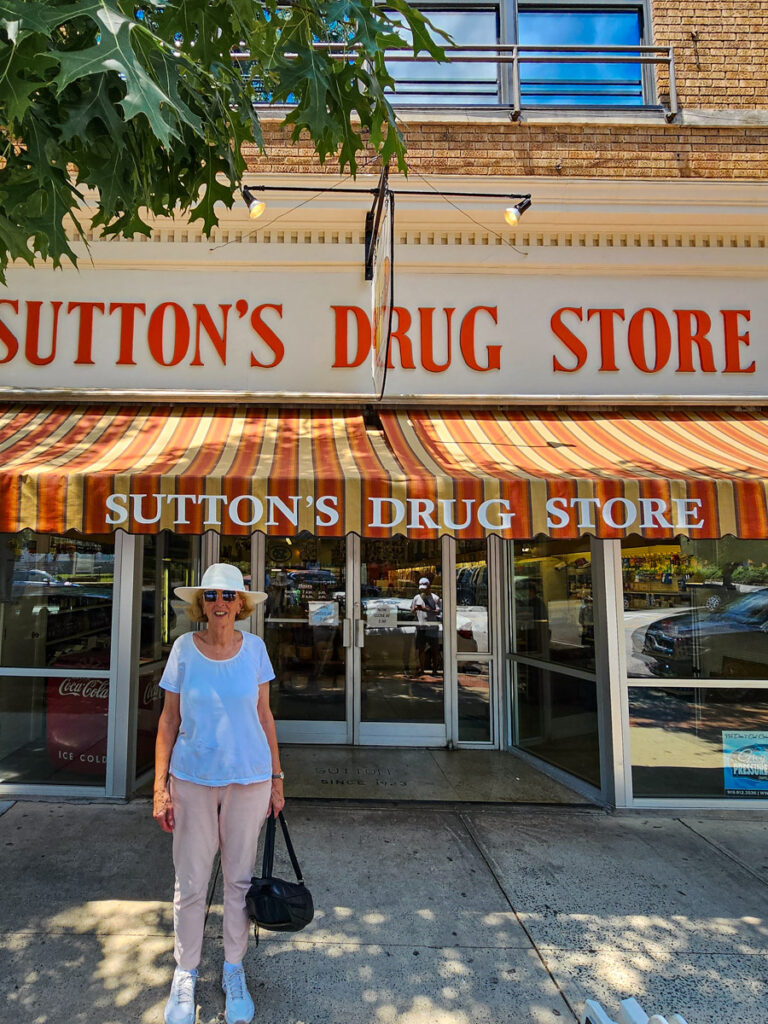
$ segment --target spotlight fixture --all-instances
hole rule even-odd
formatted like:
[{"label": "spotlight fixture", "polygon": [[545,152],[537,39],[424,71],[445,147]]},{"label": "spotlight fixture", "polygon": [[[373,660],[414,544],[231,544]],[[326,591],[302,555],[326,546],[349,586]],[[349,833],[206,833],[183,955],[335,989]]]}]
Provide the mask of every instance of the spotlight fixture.
[{"label": "spotlight fixture", "polygon": [[521,217],[532,204],[531,197],[524,197],[514,206],[507,208],[504,215],[506,221],[510,226],[515,227],[519,222]]},{"label": "spotlight fixture", "polygon": [[250,219],[256,219],[262,215],[266,208],[266,203],[256,197],[253,193],[247,186],[243,186],[241,191],[244,199],[248,207]]}]

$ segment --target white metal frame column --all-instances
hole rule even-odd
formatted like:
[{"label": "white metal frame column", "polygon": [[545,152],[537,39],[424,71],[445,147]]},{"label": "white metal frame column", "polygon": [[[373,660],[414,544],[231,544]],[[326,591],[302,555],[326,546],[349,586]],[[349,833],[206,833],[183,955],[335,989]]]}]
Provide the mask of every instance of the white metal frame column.
[{"label": "white metal frame column", "polygon": [[135,756],[139,645],[139,625],[141,606],[141,587],[136,585],[141,573],[142,539],[119,531],[115,538],[115,561],[111,647],[110,696],[108,714],[107,761],[105,796],[126,799],[133,789],[135,769]]},{"label": "white metal frame column", "polygon": [[362,648],[364,644],[364,626],[362,614],[361,579],[361,538],[355,534],[347,535],[346,558],[346,614],[343,626],[343,645],[347,649],[346,666],[346,700],[347,744],[358,745],[360,741],[362,706],[361,696]]},{"label": "white metal frame column", "polygon": [[458,746],[459,736],[458,707],[458,676],[456,626],[456,541],[448,536],[443,536],[441,545],[442,567],[442,621],[443,655],[444,703],[446,733],[446,744],[450,750]]},{"label": "white metal frame column", "polygon": [[506,649],[505,616],[506,595],[505,584],[506,578],[501,537],[493,535],[489,538],[487,551],[490,642],[491,661],[490,665],[491,723],[491,745],[495,748],[505,747],[504,724],[507,720],[504,716],[506,672]]},{"label": "white metal frame column", "polygon": [[201,568],[203,572],[211,565],[219,561],[221,545],[220,542],[220,536],[216,531],[208,530],[202,535],[201,554]]},{"label": "white metal frame column", "polygon": [[594,609],[598,718],[602,795],[606,801],[618,807],[628,806],[627,772],[628,749],[625,743],[624,722],[629,719],[626,704],[626,689],[622,684],[625,674],[625,653],[623,641],[623,597],[621,563],[621,543],[617,540],[598,540],[592,538],[592,589]]}]

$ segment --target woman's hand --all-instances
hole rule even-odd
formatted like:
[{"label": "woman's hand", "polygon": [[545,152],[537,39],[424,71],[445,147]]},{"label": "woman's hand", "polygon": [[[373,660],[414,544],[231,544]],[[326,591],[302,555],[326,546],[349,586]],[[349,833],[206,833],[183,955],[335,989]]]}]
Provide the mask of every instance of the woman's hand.
[{"label": "woman's hand", "polygon": [[172,832],[175,826],[175,819],[174,815],[173,804],[170,793],[166,787],[155,789],[153,801],[153,817],[164,831],[168,832]]},{"label": "woman's hand", "polygon": [[270,807],[270,812],[273,817],[277,818],[280,812],[283,808],[285,804],[285,800],[283,788],[283,781],[280,779],[272,779],[272,785]]}]

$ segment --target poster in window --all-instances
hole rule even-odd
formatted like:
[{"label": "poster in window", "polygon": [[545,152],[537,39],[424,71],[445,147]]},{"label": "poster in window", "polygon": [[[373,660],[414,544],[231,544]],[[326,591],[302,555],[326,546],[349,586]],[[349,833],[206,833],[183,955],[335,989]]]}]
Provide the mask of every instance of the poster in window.
[{"label": "poster in window", "polygon": [[764,798],[768,797],[768,731],[724,731],[722,733],[724,778],[724,796]]},{"label": "poster in window", "polygon": [[311,626],[322,626],[335,627],[339,625],[339,602],[335,601],[314,601],[310,600],[308,603],[308,624]]}]

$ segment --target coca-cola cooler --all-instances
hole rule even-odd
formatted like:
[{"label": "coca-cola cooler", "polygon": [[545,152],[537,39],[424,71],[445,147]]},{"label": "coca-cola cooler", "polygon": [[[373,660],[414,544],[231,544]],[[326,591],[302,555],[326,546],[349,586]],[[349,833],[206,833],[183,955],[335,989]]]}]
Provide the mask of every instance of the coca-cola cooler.
[{"label": "coca-cola cooler", "polygon": [[[51,765],[60,770],[76,774],[104,775],[106,767],[109,682],[105,679],[84,679],[76,675],[76,670],[108,670],[110,653],[104,649],[61,656],[51,667],[73,669],[73,675],[65,678],[49,678],[47,682],[47,746]],[[158,682],[163,670],[157,668],[140,674],[138,698],[136,766],[137,774],[152,767],[157,726],[162,706],[162,697]]]},{"label": "coca-cola cooler", "polygon": [[[109,681],[105,679],[85,679],[74,674],[69,678],[49,678],[47,682],[46,717],[47,747],[52,767],[70,773],[97,775],[104,775],[106,770]],[[67,668],[95,671],[109,669],[109,652],[104,649],[61,655],[50,667]]]}]

